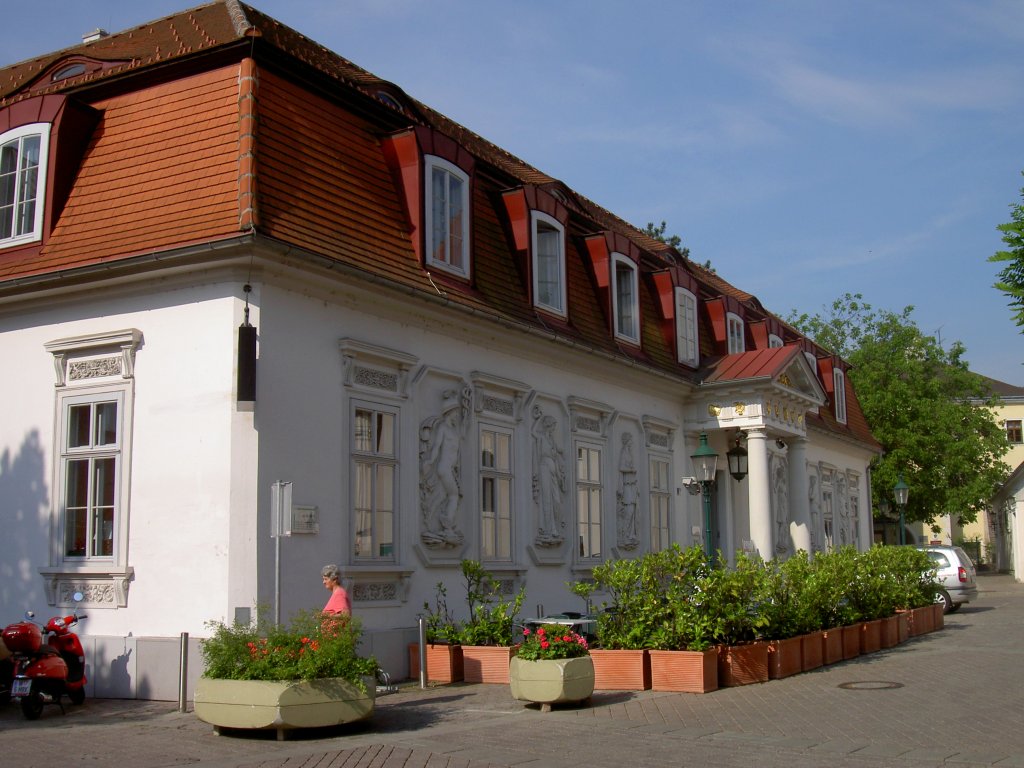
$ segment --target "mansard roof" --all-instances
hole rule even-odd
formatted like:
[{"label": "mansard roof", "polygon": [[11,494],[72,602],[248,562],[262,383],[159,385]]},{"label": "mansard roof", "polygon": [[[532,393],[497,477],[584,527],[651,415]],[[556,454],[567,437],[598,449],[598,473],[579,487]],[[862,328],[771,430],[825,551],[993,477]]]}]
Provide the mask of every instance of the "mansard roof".
[{"label": "mansard roof", "polygon": [[[722,297],[741,304],[750,321],[773,317],[754,297],[572,189],[332,51],[239,0],[219,0],[130,29],[0,69],[0,132],[71,104],[99,120],[65,184],[68,190],[54,207],[47,238],[31,247],[0,250],[0,290],[115,264],[129,265],[163,252],[233,242],[247,235],[295,248],[395,286],[444,300],[502,322],[511,322],[563,338],[611,356],[667,372],[695,386],[737,364],[727,360],[697,371],[679,365],[658,317],[664,298],[647,276],[662,270],[684,270],[697,283],[702,302]],[[470,283],[429,273],[415,257],[401,194],[380,145],[388,136],[412,129],[446,137],[474,157],[481,181],[472,186],[474,270]],[[522,271],[510,254],[507,216],[499,199],[503,190],[531,186],[555,196],[569,213],[567,279],[572,316],[567,323],[539,316],[526,293]],[[603,305],[585,249],[586,239],[602,233],[612,242],[627,244],[641,270],[640,313],[644,318],[639,346],[620,343],[609,330],[609,306]],[[701,319],[701,359],[713,359],[716,347],[705,314]],[[243,82],[250,75],[260,92],[248,101]],[[856,437],[873,445],[865,424]],[[788,343],[799,335],[786,325]]]}]

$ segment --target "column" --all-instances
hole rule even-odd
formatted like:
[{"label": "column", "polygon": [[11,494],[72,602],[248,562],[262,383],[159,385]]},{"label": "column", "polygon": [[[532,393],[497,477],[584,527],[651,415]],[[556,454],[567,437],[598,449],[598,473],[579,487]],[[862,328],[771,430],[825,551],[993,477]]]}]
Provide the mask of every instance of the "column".
[{"label": "column", "polygon": [[771,509],[770,500],[770,484],[767,441],[767,433],[765,429],[753,429],[746,432],[748,456],[749,529],[752,542],[763,559],[767,560],[773,558]]},{"label": "column", "polygon": [[803,550],[811,554],[811,522],[806,456],[807,439],[803,437],[787,439],[789,447],[788,452],[790,519],[789,528],[795,551]]}]

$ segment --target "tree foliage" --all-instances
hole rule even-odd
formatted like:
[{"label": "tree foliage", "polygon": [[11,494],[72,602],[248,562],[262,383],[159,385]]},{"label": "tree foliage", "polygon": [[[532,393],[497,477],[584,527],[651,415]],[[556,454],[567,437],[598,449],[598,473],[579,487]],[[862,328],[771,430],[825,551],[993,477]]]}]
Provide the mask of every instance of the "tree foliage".
[{"label": "tree foliage", "polygon": [[[1007,263],[1000,273],[994,287],[1004,293],[1008,298],[1014,321],[1017,326],[1024,328],[1024,204],[1011,205],[1011,222],[997,226],[1003,234],[1002,238],[1008,250],[1002,250],[988,258],[990,262]],[[1024,187],[1020,192],[1024,200]]]},{"label": "tree foliage", "polygon": [[908,306],[900,313],[873,309],[860,294],[846,294],[818,315],[790,313],[789,322],[819,344],[847,360],[852,366],[849,376],[871,430],[885,451],[872,465],[872,497],[876,502],[885,499],[895,508],[892,489],[901,475],[910,488],[906,519],[932,522],[937,517],[948,513],[965,523],[974,521],[1008,471],[1000,459],[1009,447],[991,409],[975,405],[980,402],[992,407],[996,402],[982,377],[971,372],[963,356],[966,350],[959,341],[945,351],[934,338],[921,332],[911,317],[913,307]]}]

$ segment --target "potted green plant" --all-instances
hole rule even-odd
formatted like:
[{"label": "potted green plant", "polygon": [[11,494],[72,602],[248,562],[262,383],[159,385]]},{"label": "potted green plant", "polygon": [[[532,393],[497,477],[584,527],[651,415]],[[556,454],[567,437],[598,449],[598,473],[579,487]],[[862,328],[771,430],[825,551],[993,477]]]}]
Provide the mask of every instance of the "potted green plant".
[{"label": "potted green plant", "polygon": [[[459,641],[460,627],[447,607],[447,591],[443,582],[438,582],[435,587],[434,606],[424,601],[424,610],[426,642],[425,653],[427,681],[446,684],[463,680],[463,661],[462,648]],[[418,678],[420,673],[420,654],[419,643],[409,643],[410,678]]]},{"label": "potted green plant", "polygon": [[373,714],[377,661],[358,653],[361,628],[358,620],[348,615],[326,616],[319,612],[303,612],[296,615],[289,625],[276,625],[262,621],[250,624],[210,622],[211,636],[201,641],[200,646],[205,668],[194,693],[195,715],[216,728],[275,729],[282,740],[289,729],[333,725],[364,719]]},{"label": "potted green plant", "polygon": [[514,699],[541,704],[542,711],[549,711],[552,704],[588,700],[593,693],[595,680],[593,664],[586,639],[571,630],[561,625],[542,625],[534,630],[524,629],[523,638],[510,662],[509,671],[511,694]]},{"label": "potted green plant", "polygon": [[469,610],[469,618],[458,631],[458,639],[462,646],[463,666],[463,679],[467,682],[508,683],[509,662],[514,652],[513,635],[515,621],[525,598],[525,587],[521,587],[511,599],[507,597],[502,584],[476,560],[463,560],[460,565],[465,584],[467,605]]},{"label": "potted green plant", "polygon": [[770,584],[764,563],[758,556],[738,551],[734,568],[723,567],[713,570],[704,608],[715,618],[716,627],[713,639],[718,646],[718,670],[719,684],[726,687],[768,681],[768,645],[762,641],[764,631],[769,621],[767,610],[770,603]]}]

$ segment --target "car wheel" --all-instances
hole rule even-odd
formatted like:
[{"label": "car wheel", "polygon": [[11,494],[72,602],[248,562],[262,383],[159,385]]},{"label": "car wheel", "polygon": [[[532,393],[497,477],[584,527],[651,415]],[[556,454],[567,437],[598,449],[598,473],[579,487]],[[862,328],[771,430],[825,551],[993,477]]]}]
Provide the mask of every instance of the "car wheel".
[{"label": "car wheel", "polygon": [[954,603],[951,608],[948,609],[947,613],[952,613],[956,612],[960,609],[962,604],[960,603]]},{"label": "car wheel", "polygon": [[943,590],[940,590],[936,593],[935,602],[943,605],[943,613],[950,613],[955,609],[951,598],[947,591]]}]

